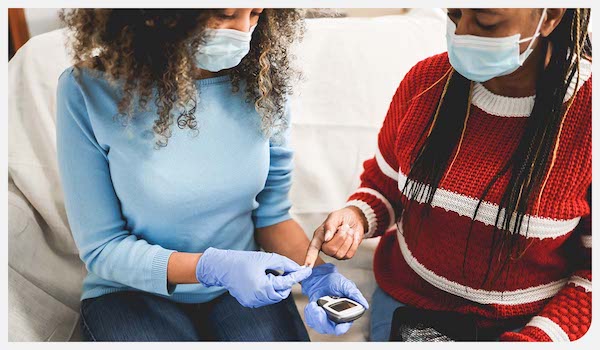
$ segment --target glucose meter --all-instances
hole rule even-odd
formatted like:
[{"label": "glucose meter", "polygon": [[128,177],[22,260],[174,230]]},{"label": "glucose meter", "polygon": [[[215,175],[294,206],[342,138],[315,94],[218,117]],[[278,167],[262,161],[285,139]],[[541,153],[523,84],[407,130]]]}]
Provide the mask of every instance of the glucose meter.
[{"label": "glucose meter", "polygon": [[324,309],[327,314],[329,319],[336,323],[344,323],[356,320],[364,314],[365,308],[358,303],[350,299],[344,297],[330,296],[325,296],[317,299],[317,304]]}]

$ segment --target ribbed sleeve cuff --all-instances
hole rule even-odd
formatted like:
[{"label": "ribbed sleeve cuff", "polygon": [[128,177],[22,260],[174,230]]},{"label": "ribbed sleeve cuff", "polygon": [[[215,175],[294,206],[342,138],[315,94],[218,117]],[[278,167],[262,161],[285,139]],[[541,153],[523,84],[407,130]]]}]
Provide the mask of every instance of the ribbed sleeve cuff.
[{"label": "ribbed sleeve cuff", "polygon": [[172,284],[168,283],[167,276],[167,271],[168,261],[171,254],[175,252],[174,250],[164,249],[160,249],[156,254],[153,259],[151,265],[151,287],[153,292],[159,294],[168,296],[172,295],[176,286]]},{"label": "ribbed sleeve cuff", "polygon": [[365,202],[361,200],[351,200],[346,203],[346,206],[352,206],[356,207],[361,210],[367,221],[368,226],[365,233],[364,238],[368,238],[372,237],[377,230],[377,218],[375,213],[373,209]]},{"label": "ribbed sleeve cuff", "polygon": [[365,234],[365,238],[369,238],[381,235],[392,225],[395,223],[395,213],[389,201],[380,193],[375,190],[368,188],[360,188],[352,194],[346,204],[348,206],[354,206],[360,209],[363,213],[368,223],[367,231]]}]

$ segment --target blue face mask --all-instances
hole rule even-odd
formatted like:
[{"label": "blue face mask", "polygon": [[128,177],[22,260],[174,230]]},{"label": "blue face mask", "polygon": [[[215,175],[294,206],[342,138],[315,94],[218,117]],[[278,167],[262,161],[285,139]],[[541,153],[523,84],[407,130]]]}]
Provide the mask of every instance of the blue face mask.
[{"label": "blue face mask", "polygon": [[[511,74],[519,68],[531,53],[534,40],[540,35],[539,31],[547,10],[544,9],[534,35],[528,38],[520,39],[520,34],[507,37],[495,38],[470,35],[455,35],[456,26],[452,20],[448,18],[446,35],[449,60],[454,69],[459,73],[468,79],[477,82],[484,82],[496,77]],[[520,43],[530,41],[526,50],[520,54]]]},{"label": "blue face mask", "polygon": [[249,52],[252,33],[257,25],[251,27],[249,33],[231,29],[206,29],[206,42],[200,46],[195,54],[195,63],[198,68],[212,72],[216,72],[237,66],[241,61]]}]

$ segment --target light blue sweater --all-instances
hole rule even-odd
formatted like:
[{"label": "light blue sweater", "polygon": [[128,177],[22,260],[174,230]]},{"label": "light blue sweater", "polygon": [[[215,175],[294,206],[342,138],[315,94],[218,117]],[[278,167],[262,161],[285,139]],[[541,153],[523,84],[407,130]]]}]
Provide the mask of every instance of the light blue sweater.
[{"label": "light blue sweater", "polygon": [[167,283],[167,261],[173,252],[202,252],[210,247],[238,250],[259,250],[254,238],[254,229],[271,225],[290,219],[288,193],[291,185],[292,153],[288,147],[289,129],[277,144],[261,134],[259,117],[252,103],[246,103],[242,87],[238,93],[232,93],[230,79],[226,76],[197,80],[197,87],[200,92],[196,114],[198,131],[195,136],[187,129],[179,129],[175,120],[167,147],[156,149],[152,126],[157,114],[152,102],[148,111],[139,112],[127,126],[115,117],[121,89],[111,86],[104,77],[95,75],[89,70],[70,67],[59,78],[57,101],[57,142],[59,167],[67,214],[72,233],[88,272],[83,284],[82,300],[117,291],[139,290],[157,294],[179,302],[196,303],[209,301],[226,291],[222,288],[207,288],[197,284],[172,285]]}]

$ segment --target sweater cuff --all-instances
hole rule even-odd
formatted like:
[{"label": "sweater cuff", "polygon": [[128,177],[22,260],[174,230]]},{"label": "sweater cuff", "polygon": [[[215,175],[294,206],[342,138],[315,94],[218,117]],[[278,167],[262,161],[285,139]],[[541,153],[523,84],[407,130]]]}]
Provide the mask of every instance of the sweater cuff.
[{"label": "sweater cuff", "polygon": [[377,229],[377,218],[373,209],[365,202],[361,200],[351,200],[346,203],[346,207],[353,206],[361,210],[367,221],[366,231],[364,234],[364,238],[369,238],[373,236]]},{"label": "sweater cuff", "polygon": [[174,250],[164,249],[160,249],[153,258],[151,266],[151,287],[153,292],[159,294],[163,295],[168,296],[172,295],[175,289],[176,285],[168,282],[167,277],[167,271],[168,261],[171,254],[175,252]]},{"label": "sweater cuff", "polygon": [[368,228],[366,228],[365,238],[369,238],[381,235],[392,225],[395,223],[395,212],[390,203],[382,194],[371,188],[358,188],[350,197],[345,206],[354,206],[360,209],[363,213],[368,223]]}]

